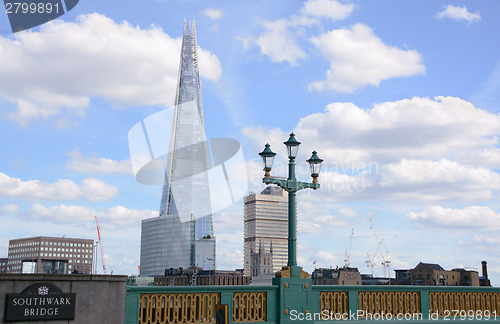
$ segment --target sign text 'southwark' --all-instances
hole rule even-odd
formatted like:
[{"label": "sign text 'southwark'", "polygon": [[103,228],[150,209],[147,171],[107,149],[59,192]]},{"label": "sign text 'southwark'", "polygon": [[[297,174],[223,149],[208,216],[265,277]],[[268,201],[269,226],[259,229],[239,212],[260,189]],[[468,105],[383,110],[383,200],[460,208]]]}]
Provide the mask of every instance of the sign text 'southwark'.
[{"label": "sign text 'southwark'", "polygon": [[56,286],[50,283],[43,282],[29,286],[19,294],[7,294],[4,321],[21,321],[44,320],[63,320],[74,319],[76,294],[74,293],[64,293]]}]

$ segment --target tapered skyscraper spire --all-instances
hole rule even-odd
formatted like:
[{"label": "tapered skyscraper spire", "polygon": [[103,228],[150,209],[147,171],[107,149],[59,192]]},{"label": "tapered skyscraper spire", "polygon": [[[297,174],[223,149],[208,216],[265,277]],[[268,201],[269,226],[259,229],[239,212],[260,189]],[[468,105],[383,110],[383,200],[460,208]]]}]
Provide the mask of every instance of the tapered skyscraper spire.
[{"label": "tapered skyscraper spire", "polygon": [[182,267],[199,266],[208,269],[215,269],[215,239],[213,235],[213,230],[208,175],[205,171],[209,169],[209,164],[204,126],[199,73],[195,24],[185,20],[180,64],[169,150],[167,157],[164,183],[159,213],[159,217],[142,221],[141,253],[141,275],[163,274],[165,269]]}]

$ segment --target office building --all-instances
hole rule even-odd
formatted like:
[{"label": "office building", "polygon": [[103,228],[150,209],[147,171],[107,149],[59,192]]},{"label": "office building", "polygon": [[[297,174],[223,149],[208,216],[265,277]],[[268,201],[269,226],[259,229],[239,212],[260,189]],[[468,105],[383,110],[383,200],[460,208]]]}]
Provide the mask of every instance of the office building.
[{"label": "office building", "polygon": [[62,274],[78,273],[83,274],[92,274],[94,240],[90,239],[84,239],[61,237],[44,237],[42,236],[10,240],[7,265],[7,273],[39,273]]},{"label": "office building", "polygon": [[264,260],[255,254],[257,253],[267,251],[272,254],[272,258],[273,272],[280,271],[282,267],[287,265],[288,253],[288,197],[286,191],[277,186],[268,186],[259,194],[252,193],[244,198],[244,270],[246,276],[252,276],[252,269],[258,273],[263,273],[264,269],[258,270],[258,266],[267,266],[267,264],[254,264],[256,260]]},{"label": "office building", "polygon": [[186,19],[184,26],[184,33],[181,52],[181,59],[170,141],[169,152],[166,158],[165,176],[159,212],[159,216],[142,221],[141,236],[141,258],[140,262],[141,276],[156,276],[163,275],[165,269],[182,267],[186,269],[193,266],[202,266],[209,271],[215,269],[215,238],[213,232],[213,227],[207,170],[208,166],[207,146],[205,134],[198,63],[196,35],[195,25]]}]

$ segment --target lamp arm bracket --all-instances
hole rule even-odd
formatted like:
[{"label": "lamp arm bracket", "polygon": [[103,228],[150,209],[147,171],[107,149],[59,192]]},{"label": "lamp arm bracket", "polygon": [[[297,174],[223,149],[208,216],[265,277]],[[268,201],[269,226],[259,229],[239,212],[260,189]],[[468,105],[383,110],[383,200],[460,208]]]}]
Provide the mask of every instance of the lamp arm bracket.
[{"label": "lamp arm bracket", "polygon": [[321,187],[319,183],[313,183],[303,182],[295,180],[291,180],[277,179],[269,177],[266,177],[262,179],[264,184],[275,184],[279,186],[285,190],[285,191],[290,192],[294,191],[295,192],[304,189],[310,188],[315,190]]}]

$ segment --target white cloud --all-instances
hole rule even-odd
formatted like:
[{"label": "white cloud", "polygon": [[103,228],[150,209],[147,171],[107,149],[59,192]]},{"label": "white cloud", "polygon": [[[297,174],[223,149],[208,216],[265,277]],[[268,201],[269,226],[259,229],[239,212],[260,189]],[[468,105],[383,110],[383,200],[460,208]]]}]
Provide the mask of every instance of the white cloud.
[{"label": "white cloud", "polygon": [[84,223],[95,224],[95,215],[99,220],[99,225],[112,229],[118,228],[122,226],[131,226],[138,227],[142,219],[150,218],[157,216],[157,211],[149,210],[139,210],[131,209],[121,206],[116,206],[101,210],[96,210],[91,208],[75,205],[67,205],[63,204],[51,207],[47,207],[38,203],[32,205],[29,211],[19,214],[20,217],[32,220],[41,220],[57,224],[79,224]]},{"label": "white cloud", "polygon": [[[213,215],[214,221],[214,232],[216,236],[217,244],[217,267],[223,269],[228,269],[241,268],[243,264],[243,212],[240,205],[239,207],[234,206],[230,207],[226,211],[217,213]],[[237,211],[232,211],[236,207]]]},{"label": "white cloud", "polygon": [[[161,28],[153,26],[147,29],[132,26],[126,22],[116,23],[111,19],[100,14],[79,15],[77,22],[53,21],[43,25],[40,32],[29,31],[16,33],[16,38],[8,38],[0,37],[0,47],[3,59],[0,63],[0,95],[11,102],[17,104],[17,110],[5,116],[22,125],[26,125],[35,120],[60,114],[63,109],[71,115],[83,116],[92,97],[101,97],[117,106],[161,105],[168,106],[173,103],[175,93],[180,54],[181,39],[172,38],[163,32]],[[218,80],[221,74],[221,66],[216,56],[206,50],[199,49],[201,76],[213,81]]]},{"label": "white cloud", "polygon": [[12,197],[30,200],[55,200],[53,201],[87,199],[91,201],[102,201],[111,199],[118,196],[118,189],[99,180],[92,178],[85,178],[80,186],[73,181],[68,179],[62,179],[53,183],[45,182],[38,180],[32,180],[24,181],[18,178],[14,178],[0,172],[0,196],[8,197]]},{"label": "white cloud", "polygon": [[[378,104],[370,109],[363,109],[351,103],[333,103],[328,105],[325,112],[312,114],[301,119],[294,131],[298,140],[302,142],[297,161],[298,176],[310,177],[306,161],[309,157],[313,148],[324,161],[320,177],[321,187],[318,191],[322,200],[358,200],[362,199],[418,201],[432,202],[457,199],[468,201],[476,199],[487,200],[498,196],[500,185],[500,174],[491,169],[500,166],[499,134],[500,130],[500,116],[474,107],[471,103],[456,97],[416,98]],[[281,130],[256,127],[241,130],[256,144],[255,150],[262,150],[263,144],[269,141],[271,147],[280,157],[284,155],[283,141],[289,136]],[[271,174],[278,176],[286,174],[286,165],[277,160]],[[254,173],[248,172],[252,182],[257,182],[262,176],[261,167]],[[488,155],[489,159],[483,160],[483,155]],[[315,200],[316,194],[311,194],[311,199]]]},{"label": "white cloud", "polygon": [[478,167],[469,167],[456,162],[445,159],[441,159],[437,161],[423,160],[408,160],[404,159],[399,163],[389,164],[383,167],[379,184],[381,189],[389,187],[393,193],[393,197],[424,199],[429,201],[438,200],[459,199],[463,201],[480,200],[485,200],[493,198],[496,190],[500,189],[500,174],[489,169]]},{"label": "white cloud", "polygon": [[67,153],[71,158],[66,164],[66,168],[70,170],[84,173],[89,174],[108,174],[112,173],[127,174],[132,174],[132,167],[129,159],[118,161],[113,160],[106,158],[101,157],[99,158],[94,156],[90,157],[84,157],[78,148],[77,148]]},{"label": "white cloud", "polygon": [[[373,163],[397,162],[404,158],[413,159],[428,159],[435,160],[446,156],[459,161],[458,156],[468,156],[467,161],[482,166],[482,159],[473,157],[479,152],[487,148],[493,154],[499,153],[500,116],[475,107],[471,103],[457,97],[438,97],[434,99],[413,97],[415,98],[377,104],[372,109],[363,109],[351,103],[333,103],[328,105],[325,112],[309,115],[300,120],[295,130],[296,134],[302,138],[304,145],[310,146],[300,151],[312,152],[312,143],[325,163],[325,170],[329,170],[328,163],[333,163],[335,170],[345,167],[351,168],[350,172]],[[259,130],[259,138],[265,138],[266,134],[265,130]],[[272,134],[279,134],[279,130],[272,130]],[[250,132],[245,129],[244,134]]]},{"label": "white cloud", "polygon": [[[328,268],[338,266],[342,261],[336,254],[329,252],[321,250],[316,250],[308,249],[308,253],[307,258],[302,258],[299,263],[304,266],[306,265],[308,266],[314,262],[317,263],[312,267],[319,268]],[[301,249],[299,245],[299,254]]]},{"label": "white cloud", "polygon": [[297,65],[297,61],[306,57],[305,53],[297,43],[295,36],[289,29],[287,20],[284,19],[271,22],[267,22],[263,24],[267,30],[258,37],[255,41],[256,45],[260,47],[261,54],[269,56],[273,62],[283,62],[287,61],[290,65]]},{"label": "white cloud", "polygon": [[498,229],[500,226],[500,214],[488,207],[476,206],[469,206],[462,209],[445,208],[440,206],[429,206],[424,211],[418,212],[412,212],[406,215],[407,219],[421,226],[448,230],[477,228],[490,229]]},{"label": "white cloud", "polygon": [[88,200],[93,201],[106,201],[118,196],[118,190],[116,187],[107,184],[99,180],[92,178],[87,178],[82,181],[81,187],[83,194]]},{"label": "white cloud", "polygon": [[5,214],[9,214],[14,213],[19,211],[19,206],[16,204],[5,204],[7,205],[3,205],[0,209],[0,213]]},{"label": "white cloud", "polygon": [[203,15],[214,20],[217,20],[223,17],[224,15],[224,11],[220,9],[208,8],[203,11]]},{"label": "white cloud", "polygon": [[343,4],[336,0],[308,0],[301,9],[299,15],[293,15],[288,18],[265,22],[261,24],[266,30],[257,37],[241,37],[237,38],[242,42],[244,48],[247,49],[252,45],[258,46],[262,55],[268,56],[272,62],[278,63],[287,62],[292,66],[298,65],[298,61],[306,58],[306,53],[299,44],[299,38],[303,38],[304,34],[303,28],[320,24],[320,18],[328,18],[334,20],[341,20],[350,15],[354,8],[353,4]]},{"label": "white cloud", "polygon": [[435,19],[442,20],[447,18],[459,21],[464,20],[470,24],[474,22],[480,21],[481,19],[480,13],[477,10],[475,13],[469,12],[466,6],[462,7],[450,5],[444,6],[443,11],[439,12],[435,15]]},{"label": "white cloud", "polygon": [[[463,181],[468,182],[475,180],[479,180],[482,188],[488,181],[495,182],[500,179],[500,175],[488,169],[482,168],[467,167],[457,162],[441,159],[437,161],[425,160],[411,160],[403,159],[402,162],[389,164],[384,167],[384,173],[391,176],[383,176],[380,182],[381,186],[392,186],[401,183],[419,185],[425,183],[455,183]],[[492,184],[488,188],[494,188],[500,185]]]},{"label": "white cloud", "polygon": [[492,249],[496,249],[499,246],[500,242],[500,237],[492,235],[474,235],[472,239],[464,240],[459,241],[459,246],[469,247],[471,246],[478,250],[482,250],[491,251]]},{"label": "white cloud", "polygon": [[132,265],[136,264],[136,261],[134,259],[130,259],[126,257],[123,257],[122,260],[122,262],[126,263],[124,264]]},{"label": "white cloud", "polygon": [[348,218],[354,218],[358,217],[358,212],[350,208],[344,208],[346,207],[338,209],[338,213],[342,216]]},{"label": "white cloud", "polygon": [[343,4],[338,1],[334,0],[308,0],[304,5],[302,9],[302,13],[309,16],[315,16],[320,17],[329,18],[333,20],[342,20],[348,17],[352,12],[354,8],[354,4]]},{"label": "white cloud", "polygon": [[334,172],[322,172],[320,176],[321,182],[321,187],[320,192],[327,193],[332,193],[339,194],[341,193],[351,195],[349,194],[360,193],[364,191],[368,188],[374,187],[375,183],[374,184],[375,180],[370,178],[368,173],[364,173],[360,175],[352,175],[342,174]]},{"label": "white cloud", "polygon": [[407,77],[426,73],[421,54],[414,50],[405,50],[384,44],[373,32],[371,28],[361,23],[357,23],[349,28],[344,28],[330,31],[313,38],[312,41],[330,63],[330,68],[327,72],[326,80],[313,82],[309,86],[309,90],[321,91],[330,90],[338,92],[351,92],[369,85],[378,86],[381,81],[396,77]]},{"label": "white cloud", "polygon": [[321,225],[316,222],[306,221],[300,221],[298,224],[298,229],[299,235],[311,235],[315,236],[320,237],[322,233],[322,229]]}]

